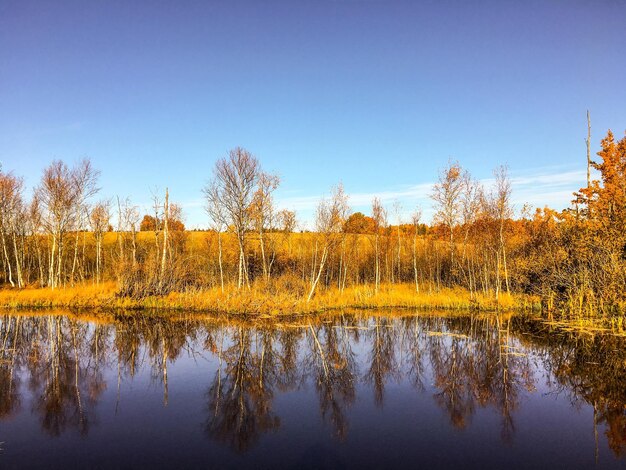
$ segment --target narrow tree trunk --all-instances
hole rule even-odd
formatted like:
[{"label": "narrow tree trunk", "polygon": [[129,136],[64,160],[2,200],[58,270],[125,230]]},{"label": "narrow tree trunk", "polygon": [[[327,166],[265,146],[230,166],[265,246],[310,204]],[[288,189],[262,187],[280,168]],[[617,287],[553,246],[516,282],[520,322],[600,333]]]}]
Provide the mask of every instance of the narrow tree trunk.
[{"label": "narrow tree trunk", "polygon": [[275,246],[272,242],[272,252],[271,257],[268,264],[268,280],[271,279],[272,271],[273,267],[276,257],[276,251]]},{"label": "narrow tree trunk", "polygon": [[132,262],[133,268],[135,268],[137,263],[136,256],[137,246],[137,242],[136,237],[137,239],[135,223],[134,225],[133,223],[131,228],[132,232]]},{"label": "narrow tree trunk", "polygon": [[417,239],[417,231],[414,236],[413,245],[413,261],[414,277],[415,283],[416,293],[419,293],[418,270],[417,267],[417,251],[416,247]]},{"label": "narrow tree trunk", "polygon": [[36,234],[34,235],[35,239],[35,244],[38,264],[39,272],[39,279],[40,287],[43,287],[45,284],[44,274],[41,254],[41,250],[39,242],[39,238]]},{"label": "narrow tree trunk", "polygon": [[56,244],[56,234],[53,234],[52,239],[53,237],[52,244],[50,253],[49,272],[49,276],[48,283],[52,290],[55,286],[54,279],[54,268],[55,264]]},{"label": "narrow tree trunk", "polygon": [[586,141],[587,153],[587,188],[589,189],[591,185],[590,182],[591,182],[590,178],[591,158],[590,143],[591,135],[590,113],[587,109],[587,116],[588,132]]},{"label": "narrow tree trunk", "polygon": [[63,267],[62,265],[63,257],[62,259],[63,251],[63,234],[64,233],[60,232],[58,238],[58,249],[57,272],[57,278],[55,283],[57,286],[61,284],[62,272]]},{"label": "narrow tree trunk", "polygon": [[12,270],[10,260],[7,249],[4,231],[3,229],[0,229],[0,235],[2,239],[3,250],[4,256],[8,270],[8,278],[10,283],[12,287],[15,287],[15,284],[12,278]]},{"label": "narrow tree trunk", "polygon": [[262,259],[262,266],[264,279],[267,281],[269,278],[268,274],[268,270],[265,251],[265,246],[263,234],[263,230],[262,227],[259,231],[259,236],[260,244]]},{"label": "narrow tree trunk", "polygon": [[75,240],[74,253],[72,265],[71,278],[71,283],[73,286],[74,282],[74,279],[75,271],[77,263],[78,255],[78,245],[79,233],[77,229],[76,231]]},{"label": "narrow tree trunk", "polygon": [[218,259],[220,274],[221,290],[223,294],[224,292],[224,281],[223,270],[222,253],[222,249],[221,230],[218,230]]},{"label": "narrow tree trunk", "polygon": [[510,290],[508,274],[506,256],[506,247],[504,241],[503,230],[503,226],[501,226],[500,231],[500,241],[502,254],[502,258],[504,271],[506,290],[507,288],[507,293],[510,293]]},{"label": "narrow tree trunk", "polygon": [[341,290],[342,294],[345,289],[346,284],[347,280],[348,269],[348,265],[347,261],[345,262],[344,263],[344,272],[342,285]]},{"label": "narrow tree trunk", "polygon": [[398,271],[397,278],[398,282],[402,282],[401,271],[401,238],[400,223],[398,223],[397,233],[398,239],[397,261],[397,267]]},{"label": "narrow tree trunk", "polygon": [[96,283],[98,284],[100,283],[101,261],[101,255],[102,235],[97,233],[96,238]]},{"label": "narrow tree trunk", "polygon": [[169,229],[169,198],[168,189],[166,188],[165,196],[164,211],[164,222],[163,231],[164,235],[163,240],[163,245],[161,261],[160,274],[160,284],[162,283],[164,278],[165,274],[167,259],[167,252]]},{"label": "narrow tree trunk", "polygon": [[248,288],[250,287],[249,283],[249,279],[247,266],[245,256],[245,233],[241,232],[242,233],[238,233],[238,242],[240,251],[239,262],[239,273],[238,288],[241,288],[245,283]]},{"label": "narrow tree trunk", "polygon": [[500,255],[499,250],[496,256],[496,287],[495,296],[497,302],[499,300],[500,282]]},{"label": "narrow tree trunk", "polygon": [[310,281],[312,285],[313,284],[315,277],[315,271],[317,264],[318,245],[318,241],[316,239],[315,244],[315,248],[313,254],[313,261],[311,265]]},{"label": "narrow tree trunk", "polygon": [[14,228],[12,239],[13,237],[13,242],[15,257],[16,266],[16,270],[18,286],[20,288],[24,287],[22,272],[22,264],[20,251],[18,248],[16,237],[16,231]]},{"label": "narrow tree trunk", "polygon": [[340,255],[339,265],[337,285],[337,286],[340,292],[341,290],[342,276],[343,268],[344,248],[344,243],[342,240],[342,245]]},{"label": "narrow tree trunk", "polygon": [[450,226],[450,236],[449,240],[450,246],[450,277],[449,282],[451,283],[453,282],[454,260],[454,249],[453,232],[453,228],[454,227]]},{"label": "narrow tree trunk", "polygon": [[379,247],[379,236],[377,232],[375,235],[375,292],[377,293],[379,289],[380,285],[380,270]]},{"label": "narrow tree trunk", "polygon": [[[118,211],[118,223],[117,238],[119,251],[120,263],[123,263],[124,259],[124,248],[122,226],[122,216],[121,205],[120,200],[118,195],[117,197]],[[167,194],[167,188],[166,191]],[[166,204],[167,206],[167,200]],[[167,195],[166,198],[167,199]]]},{"label": "narrow tree trunk", "polygon": [[87,269],[86,256],[86,231],[83,231],[82,255],[82,259],[80,272],[81,276],[81,282],[84,282]]},{"label": "narrow tree trunk", "polygon": [[320,266],[316,277],[315,278],[314,282],[312,284],[307,300],[307,302],[309,302],[313,296],[314,293],[322,273],[324,268],[327,256],[328,251],[328,247],[326,245],[323,250],[322,255],[320,262]]}]

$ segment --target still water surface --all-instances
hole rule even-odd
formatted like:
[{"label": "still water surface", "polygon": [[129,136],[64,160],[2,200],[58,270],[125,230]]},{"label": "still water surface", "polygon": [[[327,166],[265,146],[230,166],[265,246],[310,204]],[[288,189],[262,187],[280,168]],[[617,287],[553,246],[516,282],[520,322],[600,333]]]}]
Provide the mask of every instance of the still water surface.
[{"label": "still water surface", "polygon": [[284,320],[278,324],[260,321],[220,320],[211,317],[142,315],[85,317],[60,312],[56,314],[13,314],[0,316],[0,468],[570,468],[626,468],[626,342],[614,334],[567,332],[523,316],[443,316],[426,313],[346,314],[325,318]]}]

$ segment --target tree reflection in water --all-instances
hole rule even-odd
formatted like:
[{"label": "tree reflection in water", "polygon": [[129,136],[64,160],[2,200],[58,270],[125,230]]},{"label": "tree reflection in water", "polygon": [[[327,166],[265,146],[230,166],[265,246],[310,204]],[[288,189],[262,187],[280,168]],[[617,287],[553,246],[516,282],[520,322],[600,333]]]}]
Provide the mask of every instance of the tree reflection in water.
[{"label": "tree reflection in water", "polygon": [[[488,407],[498,412],[503,442],[512,442],[515,432],[515,413],[524,394],[533,392],[539,380],[547,380],[550,387],[568,395],[572,403],[586,403],[594,408],[594,429],[604,426],[609,446],[617,456],[626,452],[626,350],[623,337],[607,334],[584,334],[554,329],[532,319],[499,315],[450,317],[407,315],[369,316],[350,314],[277,323],[193,317],[165,317],[135,314],[130,316],[106,316],[90,319],[68,315],[5,315],[0,318],[0,421],[30,409],[45,433],[56,437],[72,429],[84,435],[97,423],[97,403],[108,387],[115,387],[119,407],[121,381],[131,381],[140,370],[149,370],[153,383],[163,388],[163,406],[169,403],[168,369],[183,353],[207,359],[215,366],[206,392],[205,433],[240,453],[252,448],[264,434],[280,429],[281,419],[273,404],[278,393],[297,392],[310,387],[316,392],[321,418],[330,424],[334,436],[342,441],[348,436],[350,412],[361,386],[372,391],[375,405],[383,406],[389,381],[408,381],[418,393],[431,393],[437,406],[447,414],[452,427],[467,428],[478,409]],[[540,362],[546,377],[535,377],[535,360]],[[117,379],[115,384],[107,384],[105,371]]]},{"label": "tree reflection in water", "polygon": [[307,367],[304,369],[314,382],[318,396],[321,415],[323,419],[330,419],[335,435],[341,440],[346,438],[348,430],[348,421],[345,413],[355,400],[355,382],[358,375],[356,358],[351,346],[355,340],[354,327],[344,316],[332,322],[327,322],[317,325],[310,323],[307,331],[308,347],[309,352],[306,356]]},{"label": "tree reflection in water", "polygon": [[212,437],[227,444],[237,451],[246,451],[264,433],[280,427],[280,420],[272,411],[273,390],[277,380],[277,362],[274,352],[274,336],[272,330],[254,330],[239,326],[231,329],[231,346],[222,349],[223,345],[221,340],[219,355],[220,364],[208,393],[209,399],[209,416],[206,427],[207,433]]}]

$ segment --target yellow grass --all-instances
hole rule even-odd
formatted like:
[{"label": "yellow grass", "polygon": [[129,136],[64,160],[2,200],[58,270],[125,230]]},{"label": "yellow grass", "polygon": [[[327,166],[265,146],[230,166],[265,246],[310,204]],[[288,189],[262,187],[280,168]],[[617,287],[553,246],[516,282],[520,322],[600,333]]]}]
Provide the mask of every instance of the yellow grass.
[{"label": "yellow grass", "polygon": [[110,304],[114,300],[116,288],[116,283],[112,282],[106,282],[99,285],[88,283],[81,284],[75,287],[55,288],[54,290],[47,288],[27,288],[23,289],[7,288],[0,290],[0,307],[5,308],[20,308],[24,307],[35,308],[67,307],[78,308],[90,308],[114,306]]},{"label": "yellow grass", "polygon": [[289,292],[270,293],[261,286],[238,290],[229,286],[223,294],[219,288],[191,290],[184,292],[174,292],[164,296],[154,296],[141,299],[130,299],[116,296],[117,285],[113,282],[106,282],[99,285],[90,284],[54,289],[41,288],[13,289],[0,289],[0,308],[62,308],[186,310],[238,314],[254,314],[268,316],[313,313],[336,309],[365,308],[369,309],[390,308],[416,308],[462,310],[530,309],[537,303],[534,298],[503,294],[497,303],[493,296],[478,294],[472,299],[468,291],[458,288],[416,293],[411,284],[383,285],[377,294],[372,286],[361,286],[346,288],[342,293],[337,289],[322,290],[309,302],[302,296]]}]

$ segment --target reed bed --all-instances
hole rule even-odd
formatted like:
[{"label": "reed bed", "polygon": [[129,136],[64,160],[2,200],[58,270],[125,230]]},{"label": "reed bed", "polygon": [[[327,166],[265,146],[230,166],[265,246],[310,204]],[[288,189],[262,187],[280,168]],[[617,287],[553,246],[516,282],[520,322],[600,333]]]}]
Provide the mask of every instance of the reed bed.
[{"label": "reed bed", "polygon": [[339,309],[422,308],[426,309],[471,310],[485,311],[503,309],[516,309],[531,310],[539,305],[533,297],[501,294],[497,302],[493,295],[473,294],[461,288],[445,288],[417,293],[411,284],[382,285],[377,293],[372,286],[357,286],[344,289],[329,289],[321,291],[309,302],[298,293],[285,290],[268,289],[259,285],[254,285],[249,289],[239,289],[229,286],[223,291],[219,288],[200,288],[171,293],[161,296],[149,296],[142,298],[132,298],[118,295],[116,282],[98,284],[84,284],[54,289],[41,288],[7,289],[0,290],[0,308],[30,308],[124,309],[129,310],[139,309],[205,311],[233,314],[252,314],[268,316],[313,313]]}]

